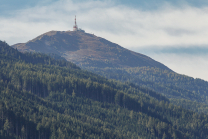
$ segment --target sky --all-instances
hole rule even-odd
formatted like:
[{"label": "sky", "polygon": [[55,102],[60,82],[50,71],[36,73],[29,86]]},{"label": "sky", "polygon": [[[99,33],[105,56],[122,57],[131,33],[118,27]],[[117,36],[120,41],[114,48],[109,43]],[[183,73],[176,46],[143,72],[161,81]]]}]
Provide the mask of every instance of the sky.
[{"label": "sky", "polygon": [[63,31],[72,30],[74,23],[74,17],[76,14],[78,27],[83,29],[87,32],[106,39],[128,49],[144,54],[164,64],[176,72],[182,74],[196,78],[200,78],[204,80],[208,81],[208,26],[208,0],[121,0],[40,0],[20,0],[16,1],[12,0],[0,0],[0,40],[5,41],[10,45],[18,43],[24,43],[44,33],[52,30]]}]

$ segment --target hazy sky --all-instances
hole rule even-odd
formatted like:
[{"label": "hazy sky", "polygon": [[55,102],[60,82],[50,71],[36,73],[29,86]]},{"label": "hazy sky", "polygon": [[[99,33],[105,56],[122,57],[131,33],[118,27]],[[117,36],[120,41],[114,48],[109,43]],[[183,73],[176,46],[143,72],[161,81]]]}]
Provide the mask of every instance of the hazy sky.
[{"label": "hazy sky", "polygon": [[52,30],[64,31],[72,29],[74,22],[74,16],[77,15],[77,20],[78,26],[88,32],[107,39],[124,47],[147,55],[164,64],[176,72],[194,77],[195,78],[201,78],[208,81],[208,54],[208,0],[127,0],[73,0],[17,0],[0,0],[0,40],[4,40],[9,44],[24,43],[38,36],[39,35]]}]

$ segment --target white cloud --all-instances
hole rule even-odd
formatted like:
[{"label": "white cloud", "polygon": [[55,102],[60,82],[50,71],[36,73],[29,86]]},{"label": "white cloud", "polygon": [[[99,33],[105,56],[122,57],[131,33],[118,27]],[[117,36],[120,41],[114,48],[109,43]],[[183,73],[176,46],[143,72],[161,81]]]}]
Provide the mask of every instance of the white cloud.
[{"label": "white cloud", "polygon": [[70,0],[61,0],[50,5],[44,6],[39,5],[32,8],[15,11],[11,17],[0,17],[0,29],[1,33],[0,37],[5,40],[10,44],[21,42],[24,42],[37,36],[47,31],[54,30],[67,30],[72,29],[74,16],[77,15],[78,25],[90,33],[93,33],[126,47],[137,47],[160,46],[160,47],[169,45],[173,46],[184,45],[208,45],[208,7],[199,9],[199,8],[184,6],[183,8],[179,8],[168,6],[162,8],[158,10],[148,11],[142,11],[138,9],[135,9],[121,5],[116,5],[110,1],[100,2],[102,1],[91,1],[79,3],[75,3]]}]

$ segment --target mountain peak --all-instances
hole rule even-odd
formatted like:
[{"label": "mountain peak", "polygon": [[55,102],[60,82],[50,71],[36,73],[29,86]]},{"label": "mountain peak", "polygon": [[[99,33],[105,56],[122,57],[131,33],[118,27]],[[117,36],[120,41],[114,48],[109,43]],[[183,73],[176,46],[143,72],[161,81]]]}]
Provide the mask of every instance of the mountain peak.
[{"label": "mountain peak", "polygon": [[103,38],[95,36],[94,34],[85,33],[84,31],[50,31],[45,33],[26,43],[16,44],[12,46],[22,52],[28,51],[31,52],[52,53],[57,54],[65,58],[66,60],[71,61],[80,66],[87,67],[87,66],[96,67],[138,67],[147,66],[152,67],[156,67],[169,70],[166,66],[154,60],[149,57],[142,54],[131,51],[122,47]]}]

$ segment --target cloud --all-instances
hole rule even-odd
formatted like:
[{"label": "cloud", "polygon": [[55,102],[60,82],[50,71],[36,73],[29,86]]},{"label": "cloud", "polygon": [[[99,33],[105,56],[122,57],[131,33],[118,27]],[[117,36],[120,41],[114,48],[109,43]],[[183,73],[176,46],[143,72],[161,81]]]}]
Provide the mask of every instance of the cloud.
[{"label": "cloud", "polygon": [[77,19],[78,25],[90,33],[93,33],[126,47],[143,47],[156,46],[161,47],[185,45],[185,46],[200,45],[208,45],[208,7],[199,8],[186,6],[182,8],[172,7],[170,5],[162,6],[160,9],[148,11],[144,11],[121,5],[117,5],[111,1],[100,1],[74,2],[70,0],[61,0],[48,5],[38,5],[34,7],[15,11],[12,16],[6,17],[0,16],[0,29],[1,33],[0,37],[7,41],[10,44],[21,42],[25,42],[30,39],[47,31],[54,30],[71,30],[74,23],[74,15],[77,15]]},{"label": "cloud", "polygon": [[[110,38],[115,38],[114,42],[119,42],[119,44],[122,44],[127,47],[139,47],[158,46],[162,47],[165,46],[192,45],[207,45],[208,41],[206,38],[208,37],[207,35],[208,30],[207,25],[208,19],[207,8],[200,9],[189,7],[184,8],[186,9],[179,9],[171,7],[167,7],[166,9],[162,9],[157,11],[144,11],[134,10],[126,8],[119,8],[116,10],[121,18],[115,21],[111,26],[113,28],[119,28],[123,34],[113,33]],[[109,18],[114,19],[109,13]],[[107,37],[110,31],[108,31],[106,37]]]}]

